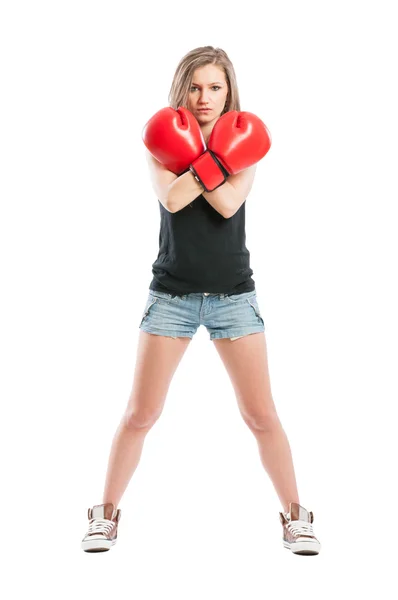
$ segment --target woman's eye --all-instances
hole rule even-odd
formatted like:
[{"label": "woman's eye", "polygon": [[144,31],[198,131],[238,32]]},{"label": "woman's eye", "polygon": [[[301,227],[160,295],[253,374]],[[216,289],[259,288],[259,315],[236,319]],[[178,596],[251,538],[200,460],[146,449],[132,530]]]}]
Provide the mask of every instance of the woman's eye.
[{"label": "woman's eye", "polygon": [[[218,86],[216,85],[211,87],[213,88],[211,89],[217,88],[217,90],[222,88],[220,87],[222,86]],[[197,86],[192,86],[191,88],[191,92],[192,91],[196,89],[198,89]]]}]

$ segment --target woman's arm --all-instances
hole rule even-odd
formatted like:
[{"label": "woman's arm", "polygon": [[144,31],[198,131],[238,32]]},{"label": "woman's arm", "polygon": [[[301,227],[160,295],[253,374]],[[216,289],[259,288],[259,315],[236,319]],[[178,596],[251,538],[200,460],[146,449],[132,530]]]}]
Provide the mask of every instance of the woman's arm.
[{"label": "woman's arm", "polygon": [[193,174],[189,170],[175,179],[169,187],[169,204],[171,212],[177,212],[186,206],[200,195],[203,191],[202,185],[198,183]]},{"label": "woman's arm", "polygon": [[197,181],[190,171],[178,176],[169,170],[156,159],[146,149],[146,155],[149,166],[152,186],[159,200],[168,211],[174,213],[180,210],[202,194],[212,207],[224,217],[229,218],[234,215],[246,199],[253,184],[256,168],[256,164],[249,167],[234,175],[230,175],[227,181],[212,192],[204,192],[203,188]]},{"label": "woman's arm", "polygon": [[234,175],[230,175],[225,183],[211,192],[202,192],[205,199],[221,214],[226,218],[230,218],[235,214],[246,199],[251,189],[253,183],[257,164],[255,164],[245,169]]},{"label": "woman's arm", "polygon": [[169,211],[176,212],[180,210],[201,194],[202,194],[212,207],[225,218],[230,218],[235,214],[246,199],[251,189],[253,183],[257,165],[255,164],[245,169],[234,175],[230,175],[226,182],[211,192],[204,192],[203,188],[197,181],[191,172],[185,173],[174,180],[169,187]]},{"label": "woman's arm", "polygon": [[203,192],[203,188],[196,180],[191,172],[187,172],[182,175],[178,176],[168,169],[152,156],[150,152],[146,149],[146,156],[149,167],[152,186],[159,200],[166,209],[170,212],[176,212],[182,209],[196,198]]}]

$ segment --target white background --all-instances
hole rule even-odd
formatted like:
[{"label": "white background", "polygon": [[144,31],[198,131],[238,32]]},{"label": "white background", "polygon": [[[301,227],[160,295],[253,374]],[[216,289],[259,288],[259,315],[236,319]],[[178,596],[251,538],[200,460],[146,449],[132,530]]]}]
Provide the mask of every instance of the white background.
[{"label": "white background", "polygon": [[[13,2],[2,1],[0,16],[1,92],[1,418],[3,586],[8,586],[7,597],[78,598],[202,599],[225,598],[350,598],[366,592],[391,597],[396,593],[395,560],[396,474],[397,334],[397,153],[396,26],[392,2],[311,1],[181,3],[62,1]],[[246,239],[266,332],[273,397],[292,449],[301,503],[314,513],[314,532],[323,546],[316,557],[298,557],[282,547],[281,505],[260,460],[255,439],[240,417],[231,383],[205,328],[199,328],[173,379],[161,418],[148,434],[141,460],[122,500],[118,544],[108,553],[86,554],[79,547],[87,527],[87,508],[101,502],[110,444],[130,393],[140,323],[158,250],[159,208],[147,171],[140,131],[152,114],[165,106],[177,62],[190,50],[208,44],[225,49],[235,67],[243,109],[259,115],[271,130],[273,147],[257,168],[256,180],[246,202]]]}]

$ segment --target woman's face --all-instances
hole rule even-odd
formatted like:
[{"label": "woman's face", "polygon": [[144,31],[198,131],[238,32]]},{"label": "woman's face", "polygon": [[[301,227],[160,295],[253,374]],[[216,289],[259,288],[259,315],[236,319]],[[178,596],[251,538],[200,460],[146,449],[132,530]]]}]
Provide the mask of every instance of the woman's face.
[{"label": "woman's face", "polygon": [[[195,70],[192,79],[188,100],[188,110],[193,113],[200,125],[206,125],[219,118],[224,108],[226,102],[228,91],[228,87],[225,76],[224,71],[215,65],[209,64]],[[208,108],[208,111],[200,112],[201,108]]]}]

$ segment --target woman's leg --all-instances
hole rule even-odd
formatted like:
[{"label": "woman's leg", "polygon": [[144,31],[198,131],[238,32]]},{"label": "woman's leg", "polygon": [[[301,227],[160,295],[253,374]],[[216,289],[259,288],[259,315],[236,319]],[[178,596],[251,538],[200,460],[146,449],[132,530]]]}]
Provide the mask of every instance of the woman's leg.
[{"label": "woman's leg", "polygon": [[112,502],[117,507],[139,462],[146,435],[161,414],[171,380],[181,359],[191,340],[183,337],[174,339],[170,337],[155,335],[140,330],[135,370],[132,391],[124,414],[114,436],[110,452],[102,503]]},{"label": "woman's leg", "polygon": [[289,443],[276,411],[272,396],[269,376],[265,334],[261,332],[244,336],[232,342],[229,338],[214,340],[215,345],[229,375],[236,394],[239,409],[245,422],[256,437],[263,466],[269,475],[282,504],[284,512],[288,512],[290,501],[299,503],[299,499],[291,451]]}]

